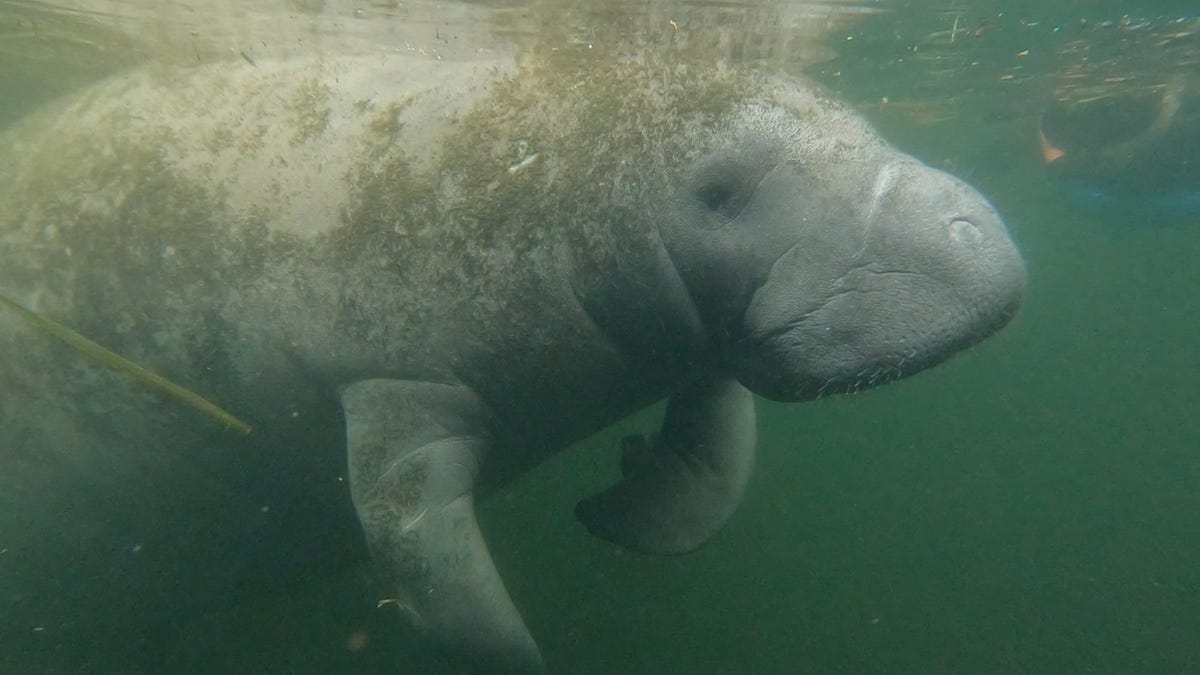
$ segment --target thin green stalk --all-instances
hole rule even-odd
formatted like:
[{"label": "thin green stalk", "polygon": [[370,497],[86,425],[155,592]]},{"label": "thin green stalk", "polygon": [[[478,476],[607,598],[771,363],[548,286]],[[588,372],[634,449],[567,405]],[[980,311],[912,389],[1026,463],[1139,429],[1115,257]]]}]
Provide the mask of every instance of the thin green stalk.
[{"label": "thin green stalk", "polygon": [[0,304],[4,305],[36,327],[67,344],[86,356],[111,369],[126,375],[135,381],[174,399],[215,419],[231,429],[244,434],[250,433],[252,429],[249,425],[213,403],[190,391],[96,343],[67,327],[26,308],[12,299],[0,294]]}]

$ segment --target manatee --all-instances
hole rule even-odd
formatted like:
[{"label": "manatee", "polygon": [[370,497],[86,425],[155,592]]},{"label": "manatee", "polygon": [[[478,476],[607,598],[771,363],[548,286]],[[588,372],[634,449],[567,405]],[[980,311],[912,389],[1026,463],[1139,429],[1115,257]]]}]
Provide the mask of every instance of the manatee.
[{"label": "manatee", "polygon": [[668,399],[660,431],[624,441],[617,483],[579,502],[576,515],[590,533],[640,553],[681,554],[703,545],[726,523],[741,499],[754,465],[754,395],[794,402],[876,386],[932,366],[996,331],[1015,314],[1025,284],[1022,261],[995,209],[969,185],[891,148],[863,119],[804,79],[676,58],[667,51],[618,59],[558,57],[456,61],[390,54],[229,62],[127,71],[39,110],[0,134],[0,294],[217,404],[254,428],[242,435],[59,342],[13,312],[0,309],[0,630],[13,645],[37,626],[71,641],[90,631],[109,650],[131,626],[188,600],[287,575],[292,561],[336,562],[366,547],[415,632],[468,667],[487,672],[539,672],[544,660],[496,570],[476,520],[475,501],[570,444],[656,401]]}]

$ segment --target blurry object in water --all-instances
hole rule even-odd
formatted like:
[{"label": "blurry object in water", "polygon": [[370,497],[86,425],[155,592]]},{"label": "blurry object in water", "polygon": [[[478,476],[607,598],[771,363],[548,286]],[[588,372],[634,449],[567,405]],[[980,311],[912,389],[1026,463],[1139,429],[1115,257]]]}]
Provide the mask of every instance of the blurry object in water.
[{"label": "blurry object in water", "polygon": [[1178,77],[1163,85],[1126,89],[1084,100],[1056,100],[1046,107],[1039,120],[1038,134],[1044,161],[1059,175],[1086,181],[1098,187],[1136,194],[1200,190],[1200,169],[1195,158],[1200,157],[1200,88],[1186,78]]},{"label": "blurry object in water", "polygon": [[1120,21],[1083,23],[1084,36],[1063,45],[1051,100],[1040,112],[1037,130],[1042,157],[1051,172],[1078,188],[1075,193],[1100,206],[1108,207],[1125,200],[1158,212],[1190,212],[1200,207],[1200,96],[1200,21],[1182,18],[1152,21],[1122,17]]},{"label": "blurry object in water", "polygon": [[[841,44],[838,57],[813,69],[823,82],[883,123],[917,136],[928,135],[933,147],[952,139],[954,152],[998,168],[1027,161],[1041,144],[1037,162],[1090,202],[1182,212],[1194,212],[1200,199],[1200,169],[1193,158],[1200,156],[1200,16],[1109,16],[1080,14],[1101,11],[1099,7],[1055,4],[998,12],[995,6],[968,3],[962,6],[928,7],[870,18]],[[980,119],[991,127],[981,134]]]}]

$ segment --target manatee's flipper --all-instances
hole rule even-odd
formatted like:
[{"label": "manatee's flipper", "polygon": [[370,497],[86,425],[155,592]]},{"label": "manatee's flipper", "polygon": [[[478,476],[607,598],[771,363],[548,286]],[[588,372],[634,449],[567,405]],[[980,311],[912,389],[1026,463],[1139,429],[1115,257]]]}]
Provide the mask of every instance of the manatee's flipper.
[{"label": "manatee's flipper", "polygon": [[488,412],[481,400],[466,388],[432,383],[389,380],[367,380],[348,387],[342,395],[347,427],[350,479],[354,502],[373,557],[396,582],[396,600],[424,636],[470,668],[489,673],[536,673],[544,670],[538,649],[507,592],[486,547],[473,512],[473,483],[490,445]]},{"label": "manatee's flipper", "polygon": [[717,532],[737,508],[753,468],[756,437],[752,395],[742,386],[729,379],[702,379],[675,393],[670,399],[660,434],[626,438],[622,446],[622,480],[607,490],[581,501],[576,508],[576,516],[592,534],[630,549],[655,554],[679,554],[697,548]]}]

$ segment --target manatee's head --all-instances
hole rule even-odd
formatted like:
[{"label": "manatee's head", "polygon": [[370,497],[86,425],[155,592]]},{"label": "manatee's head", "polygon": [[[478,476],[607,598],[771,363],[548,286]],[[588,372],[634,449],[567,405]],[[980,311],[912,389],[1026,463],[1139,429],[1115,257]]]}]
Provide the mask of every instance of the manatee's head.
[{"label": "manatee's head", "polygon": [[995,332],[1015,314],[1025,282],[1024,267],[999,215],[977,191],[955,177],[924,165],[884,144],[862,120],[842,106],[800,91],[738,108],[695,163],[678,195],[679,205],[659,230],[674,265],[686,285],[720,358],[744,386],[767,398],[792,401],[874,386],[933,365]]}]

